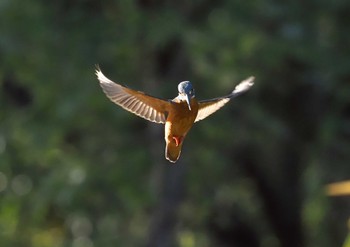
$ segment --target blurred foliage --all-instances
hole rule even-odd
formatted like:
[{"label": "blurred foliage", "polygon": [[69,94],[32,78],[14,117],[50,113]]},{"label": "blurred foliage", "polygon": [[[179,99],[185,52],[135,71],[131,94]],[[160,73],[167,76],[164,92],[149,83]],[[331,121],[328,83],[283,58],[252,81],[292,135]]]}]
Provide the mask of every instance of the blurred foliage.
[{"label": "blurred foliage", "polygon": [[[324,194],[324,184],[349,179],[350,111],[350,22],[348,1],[230,1],[105,0],[22,1],[18,0],[1,0],[0,8],[0,246],[64,247],[121,246],[259,246],[263,247],[314,246],[346,246],[347,222],[349,215],[349,197],[327,198]],[[165,162],[162,126],[148,123],[118,108],[108,101],[101,91],[94,73],[94,64],[99,64],[107,77],[162,98],[176,97],[178,81],[189,79],[193,82],[199,99],[219,96],[229,92],[241,80],[251,75],[256,75],[256,84],[250,92],[236,99],[212,117],[195,125],[185,142],[181,161],[174,166]],[[156,231],[158,207],[171,203],[176,213],[162,215],[174,226],[169,228],[172,237],[152,245],[152,228],[156,237],[163,234]],[[168,186],[173,186],[171,193],[166,193]]]}]

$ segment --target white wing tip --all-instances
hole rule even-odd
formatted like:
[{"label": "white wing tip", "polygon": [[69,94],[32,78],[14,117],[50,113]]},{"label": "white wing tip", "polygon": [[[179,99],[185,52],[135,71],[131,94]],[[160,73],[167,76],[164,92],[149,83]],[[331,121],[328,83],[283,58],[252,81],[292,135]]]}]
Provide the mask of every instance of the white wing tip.
[{"label": "white wing tip", "polygon": [[254,84],[255,77],[253,76],[250,77],[244,80],[239,84],[236,86],[234,91],[232,92],[235,93],[239,93],[244,92],[250,89]]},{"label": "white wing tip", "polygon": [[97,77],[101,84],[102,83],[114,83],[110,80],[104,75],[99,67],[100,66],[96,66],[96,68],[95,73]]}]

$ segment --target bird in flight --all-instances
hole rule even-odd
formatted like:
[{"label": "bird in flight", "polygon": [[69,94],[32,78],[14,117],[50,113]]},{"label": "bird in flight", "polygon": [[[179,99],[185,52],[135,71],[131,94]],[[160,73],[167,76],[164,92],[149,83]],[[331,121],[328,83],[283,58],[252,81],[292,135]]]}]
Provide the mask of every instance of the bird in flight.
[{"label": "bird in flight", "polygon": [[131,89],[116,83],[108,79],[97,67],[96,74],[102,88],[107,97],[113,102],[128,111],[133,113],[138,116],[155,123],[165,124],[165,140],[166,144],[165,151],[165,156],[167,160],[174,163],[179,159],[184,139],[194,123],[204,119],[218,110],[233,98],[250,89],[254,83],[254,77],[250,77],[238,84],[232,92],[228,95],[211,99],[196,101],[194,89],[190,81],[183,81],[178,84],[178,96],[170,100],[165,100],[148,95],[142,92]]}]

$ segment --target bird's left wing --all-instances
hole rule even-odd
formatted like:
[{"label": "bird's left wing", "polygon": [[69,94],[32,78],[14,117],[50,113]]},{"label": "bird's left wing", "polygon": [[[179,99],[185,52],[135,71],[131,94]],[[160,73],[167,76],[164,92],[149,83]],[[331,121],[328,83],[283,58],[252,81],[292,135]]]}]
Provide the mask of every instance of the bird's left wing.
[{"label": "bird's left wing", "polygon": [[106,95],[111,101],[120,106],[126,110],[131,112],[138,116],[150,121],[158,123],[166,123],[166,115],[170,105],[170,102],[150,96],[142,92],[133,90],[126,87],[120,85],[106,78],[99,68],[96,69],[96,74],[103,90]]},{"label": "bird's left wing", "polygon": [[218,110],[222,107],[233,98],[248,90],[254,83],[254,77],[249,77],[238,85],[237,85],[230,95],[224,96],[212,99],[199,101],[199,108],[197,116],[195,120],[195,122],[199,121],[204,119]]}]

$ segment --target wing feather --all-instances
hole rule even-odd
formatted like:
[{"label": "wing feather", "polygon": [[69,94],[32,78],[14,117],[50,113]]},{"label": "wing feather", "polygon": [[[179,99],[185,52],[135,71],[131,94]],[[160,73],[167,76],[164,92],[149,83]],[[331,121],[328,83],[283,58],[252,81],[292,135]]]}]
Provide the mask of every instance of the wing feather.
[{"label": "wing feather", "polygon": [[197,116],[195,120],[195,122],[199,121],[204,119],[215,112],[221,108],[233,98],[250,89],[251,86],[253,86],[255,77],[250,77],[238,84],[235,88],[232,92],[232,93],[226,96],[216,98],[212,99],[199,101],[199,108]]},{"label": "wing feather", "polygon": [[99,68],[96,69],[96,74],[102,88],[107,97],[113,102],[128,111],[133,113],[138,116],[150,121],[158,123],[165,123],[167,114],[170,104],[168,101],[153,97],[139,91],[136,91],[120,85],[106,78]]}]

